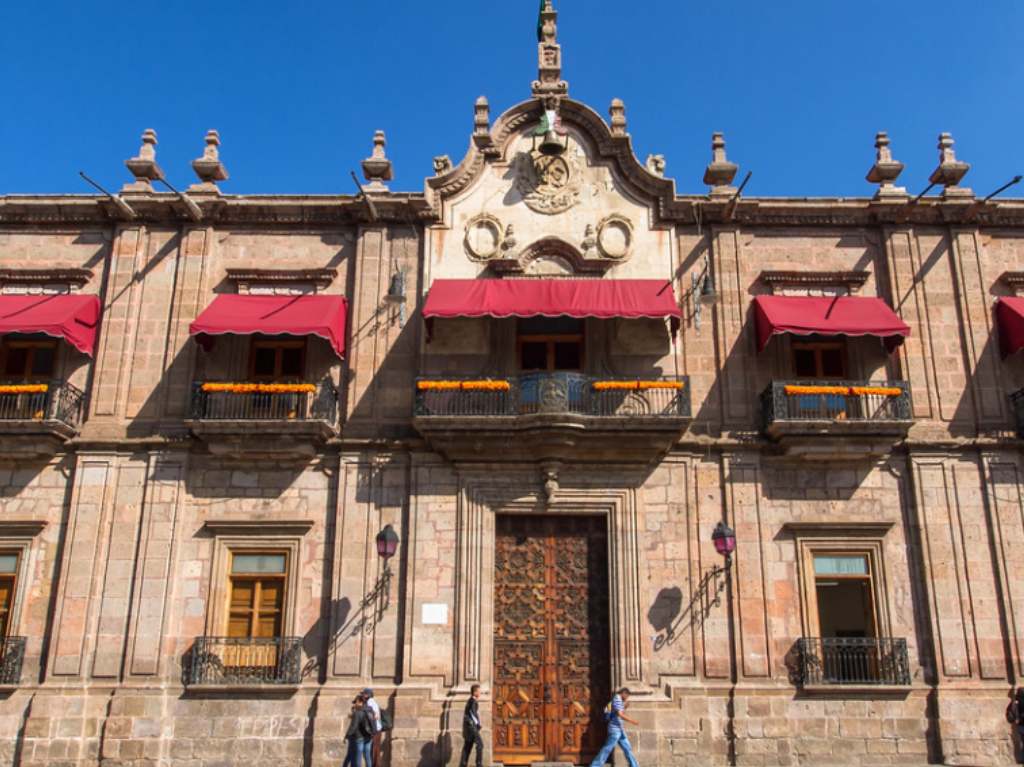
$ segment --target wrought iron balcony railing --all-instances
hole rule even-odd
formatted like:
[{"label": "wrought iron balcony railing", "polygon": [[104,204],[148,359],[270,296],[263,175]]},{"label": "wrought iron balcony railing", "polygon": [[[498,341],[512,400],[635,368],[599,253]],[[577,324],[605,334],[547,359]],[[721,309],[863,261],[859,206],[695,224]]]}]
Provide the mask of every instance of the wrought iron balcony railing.
[{"label": "wrought iron balcony railing", "polygon": [[20,683],[26,645],[26,638],[18,636],[0,637],[0,685],[16,685]]},{"label": "wrought iron balcony railing", "polygon": [[329,378],[315,384],[278,384],[194,382],[191,395],[190,418],[201,421],[322,421],[332,424],[336,424],[338,408],[338,390]]},{"label": "wrought iron balcony railing", "polygon": [[803,685],[877,685],[906,686],[911,684],[907,644],[904,638],[801,638],[798,642],[801,681]]},{"label": "wrought iron balcony railing", "polygon": [[195,641],[186,665],[185,683],[189,686],[205,685],[220,686],[275,685],[298,685],[301,680],[301,637],[249,638],[209,637],[197,637]]},{"label": "wrought iron balcony railing", "polygon": [[615,379],[568,372],[537,372],[495,380],[419,379],[416,385],[416,415],[458,417],[518,416],[541,414],[568,414],[614,418],[689,418],[691,411],[688,377]]},{"label": "wrought iron balcony railing", "polygon": [[[53,380],[44,383],[0,382],[0,421],[57,421],[76,431],[80,425],[84,402],[84,393],[70,383],[58,380]],[[37,389],[37,391],[4,391],[4,387]]]},{"label": "wrought iron balcony railing", "polygon": [[766,428],[777,422],[821,421],[870,423],[909,422],[912,418],[910,397],[906,382],[804,381],[774,381],[762,394],[762,418]]}]

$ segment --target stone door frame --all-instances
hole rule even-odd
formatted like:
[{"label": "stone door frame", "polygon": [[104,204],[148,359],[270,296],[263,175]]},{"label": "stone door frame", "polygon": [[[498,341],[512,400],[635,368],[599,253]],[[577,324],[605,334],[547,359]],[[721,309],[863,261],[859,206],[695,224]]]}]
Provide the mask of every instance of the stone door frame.
[{"label": "stone door frame", "polygon": [[548,498],[533,473],[512,485],[507,470],[491,472],[486,480],[477,476],[463,479],[458,498],[457,523],[456,601],[454,663],[456,689],[466,689],[475,682],[491,689],[493,670],[495,514],[570,515],[598,515],[608,519],[608,542],[610,645],[609,673],[612,689],[627,685],[635,692],[652,692],[644,678],[646,648],[644,644],[640,590],[643,564],[640,557],[638,530],[639,502],[634,488],[585,487],[557,489]]}]

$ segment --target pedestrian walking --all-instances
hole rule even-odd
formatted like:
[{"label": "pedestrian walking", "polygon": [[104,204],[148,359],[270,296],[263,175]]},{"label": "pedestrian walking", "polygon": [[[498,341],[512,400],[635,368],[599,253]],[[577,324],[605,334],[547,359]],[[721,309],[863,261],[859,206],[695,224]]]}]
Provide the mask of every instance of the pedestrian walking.
[{"label": "pedestrian walking", "polygon": [[341,767],[360,767],[361,761],[365,763],[365,767],[372,767],[372,740],[375,733],[373,721],[365,705],[362,695],[358,695],[353,701],[348,727],[345,736],[348,745],[345,759]]},{"label": "pedestrian walking", "polygon": [[1024,687],[1018,687],[1014,696],[1007,709],[1007,720],[1014,725],[1014,742],[1017,762],[1024,765]]},{"label": "pedestrian walking", "polygon": [[380,760],[381,744],[383,736],[384,724],[381,709],[378,703],[375,699],[373,688],[366,688],[361,692],[365,702],[364,705],[368,713],[373,719],[375,731],[372,740],[372,757],[374,765],[380,765]]},{"label": "pedestrian walking", "polygon": [[630,767],[639,767],[633,753],[626,733],[623,728],[624,721],[639,727],[639,723],[624,714],[630,695],[630,690],[622,687],[613,697],[605,710],[605,719],[607,723],[607,738],[599,753],[591,763],[590,767],[602,767],[607,761],[613,750],[617,745],[622,750]]},{"label": "pedestrian walking", "polygon": [[479,702],[481,688],[479,684],[472,684],[470,691],[470,696],[464,709],[463,726],[463,732],[464,744],[460,761],[460,767],[467,767],[472,749],[476,747],[476,767],[482,767],[483,752],[483,745],[481,735],[481,721],[479,715]]}]

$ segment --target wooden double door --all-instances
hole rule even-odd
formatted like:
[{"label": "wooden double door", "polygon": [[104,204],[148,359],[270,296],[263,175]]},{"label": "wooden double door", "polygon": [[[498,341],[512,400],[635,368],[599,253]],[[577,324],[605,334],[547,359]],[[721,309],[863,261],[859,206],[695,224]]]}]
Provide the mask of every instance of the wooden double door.
[{"label": "wooden double door", "polygon": [[493,734],[494,760],[509,765],[527,765],[535,761],[590,762],[606,736],[602,712],[610,696],[608,541],[605,517],[562,515],[499,515],[496,520]]}]

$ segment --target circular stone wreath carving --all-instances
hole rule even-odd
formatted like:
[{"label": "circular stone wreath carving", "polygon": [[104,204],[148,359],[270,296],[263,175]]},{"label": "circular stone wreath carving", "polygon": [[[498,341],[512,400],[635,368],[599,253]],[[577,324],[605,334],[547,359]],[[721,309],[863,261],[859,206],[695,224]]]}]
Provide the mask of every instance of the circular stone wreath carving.
[{"label": "circular stone wreath carving", "polygon": [[503,238],[503,228],[499,220],[493,216],[486,214],[482,214],[473,218],[467,223],[464,241],[465,247],[471,258],[478,260],[488,260],[498,254]]},{"label": "circular stone wreath carving", "polygon": [[621,215],[614,214],[605,218],[599,223],[597,233],[597,245],[600,252],[604,257],[612,259],[624,259],[630,254],[633,242],[633,227],[629,219]]}]

